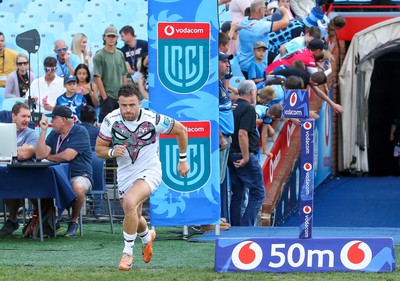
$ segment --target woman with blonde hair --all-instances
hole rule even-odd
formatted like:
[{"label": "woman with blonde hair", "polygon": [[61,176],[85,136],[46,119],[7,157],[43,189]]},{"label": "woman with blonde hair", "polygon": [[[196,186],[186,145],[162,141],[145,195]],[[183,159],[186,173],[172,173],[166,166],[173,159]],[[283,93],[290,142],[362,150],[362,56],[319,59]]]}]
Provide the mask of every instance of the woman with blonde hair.
[{"label": "woman with blonde hair", "polygon": [[93,68],[93,60],[92,53],[90,49],[88,51],[86,50],[87,44],[87,37],[85,34],[81,33],[76,33],[73,37],[71,45],[71,52],[79,57],[82,63],[86,64],[89,68],[89,69]]}]

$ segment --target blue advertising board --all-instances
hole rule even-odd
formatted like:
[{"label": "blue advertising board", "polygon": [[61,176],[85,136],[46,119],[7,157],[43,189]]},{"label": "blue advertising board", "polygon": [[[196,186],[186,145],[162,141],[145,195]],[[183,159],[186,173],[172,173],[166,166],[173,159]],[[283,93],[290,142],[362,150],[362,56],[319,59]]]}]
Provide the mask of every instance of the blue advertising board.
[{"label": "blue advertising board", "polygon": [[191,169],[186,177],[181,179],[177,171],[177,164],[179,160],[179,151],[175,137],[160,136],[159,150],[163,175],[161,185],[150,198],[150,223],[155,226],[188,225],[215,224],[219,222],[220,214],[218,111],[218,37],[219,27],[217,5],[215,1],[198,0],[189,1],[183,0],[148,0],[149,86],[149,103],[151,110],[170,116],[183,123],[188,129],[188,145],[187,158]]},{"label": "blue advertising board", "polygon": [[287,238],[221,238],[216,240],[215,261],[215,271],[220,272],[240,271],[245,272],[253,271],[268,272],[316,272],[339,271],[382,272],[390,272],[395,270],[395,258],[393,238],[315,238],[309,239]]},{"label": "blue advertising board", "polygon": [[308,90],[301,90],[298,89],[294,90],[286,90],[284,96],[282,115],[283,118],[308,118],[309,114],[309,94]]}]

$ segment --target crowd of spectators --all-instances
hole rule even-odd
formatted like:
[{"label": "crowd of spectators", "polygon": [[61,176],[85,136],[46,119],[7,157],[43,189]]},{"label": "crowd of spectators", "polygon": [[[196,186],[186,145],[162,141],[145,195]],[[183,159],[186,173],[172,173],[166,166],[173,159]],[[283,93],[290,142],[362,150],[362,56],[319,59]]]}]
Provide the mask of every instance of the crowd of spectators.
[{"label": "crowd of spectators", "polygon": [[[226,118],[229,111],[234,117],[233,134],[220,133],[220,143],[221,155],[228,155],[228,163],[231,186],[230,221],[233,226],[257,225],[257,215],[265,194],[262,177],[257,158],[261,153],[268,157],[273,157],[267,146],[267,141],[273,141],[276,127],[276,120],[289,121],[300,124],[299,120],[293,119],[287,120],[281,118],[284,93],[285,90],[311,88],[320,98],[324,100],[339,114],[343,111],[342,106],[331,100],[328,95],[327,78],[332,72],[331,66],[332,54],[336,42],[336,31],[345,25],[345,19],[339,15],[329,20],[329,7],[332,2],[328,0],[306,1],[282,0],[270,1],[260,0],[219,1],[231,15],[231,21],[221,22],[219,38],[220,110],[220,119],[230,120]],[[233,77],[243,77],[244,81],[235,89],[229,81]],[[228,110],[226,96],[230,97],[232,103]],[[317,112],[310,111],[311,118],[318,118]],[[223,168],[226,162],[221,162],[221,169]],[[225,157],[221,157],[221,161],[225,161]],[[221,185],[221,189],[228,187]]]}]

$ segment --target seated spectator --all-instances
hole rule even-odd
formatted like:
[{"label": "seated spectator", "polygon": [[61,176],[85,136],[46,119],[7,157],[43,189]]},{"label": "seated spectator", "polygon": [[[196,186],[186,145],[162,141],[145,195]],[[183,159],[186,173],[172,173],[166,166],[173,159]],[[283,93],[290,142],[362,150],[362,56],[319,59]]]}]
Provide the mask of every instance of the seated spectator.
[{"label": "seated spectator", "polygon": [[44,61],[44,65],[45,75],[34,80],[33,81],[30,89],[26,95],[26,100],[29,96],[33,99],[33,103],[36,108],[36,110],[40,110],[42,113],[44,110],[51,111],[56,103],[57,98],[65,92],[64,84],[63,83],[63,79],[59,77],[55,74],[57,71],[57,60],[52,57],[46,57]]},{"label": "seated spectator", "polygon": [[56,58],[57,62],[57,75],[63,78],[72,74],[75,72],[75,69],[81,62],[78,56],[69,52],[68,53],[68,48],[64,40],[57,40],[54,44],[54,51],[56,55],[54,57]]},{"label": "seated spectator", "polygon": [[93,107],[89,105],[84,105],[81,110],[81,116],[80,121],[81,119],[81,126],[85,127],[88,132],[92,151],[94,151],[95,146],[97,137],[99,132],[99,127],[95,126],[96,120],[97,120],[96,115],[96,113]]},{"label": "seated spectator", "polygon": [[77,88],[76,92],[83,95],[83,96],[86,100],[87,104],[93,107],[97,107],[99,104],[99,94],[97,86],[95,83],[91,83],[90,80],[91,75],[88,66],[85,64],[80,64],[76,67],[74,75],[77,79]]},{"label": "seated spectator", "polygon": [[66,88],[66,92],[57,98],[56,105],[56,106],[63,105],[68,106],[72,111],[75,117],[76,116],[80,121],[80,113],[82,106],[86,104],[86,100],[82,94],[78,94],[76,91],[77,87],[77,80],[75,76],[71,75],[70,75],[64,78],[64,87]]},{"label": "seated spectator", "polygon": [[281,117],[282,113],[282,104],[276,104],[272,105],[269,104],[265,105],[256,105],[257,125],[262,125],[261,135],[262,149],[262,153],[268,156],[273,156],[267,149],[267,139],[274,136],[275,132],[272,126],[273,121]]},{"label": "seated spectator", "polygon": [[41,132],[39,138],[36,153],[37,159],[46,159],[50,161],[61,162],[65,162],[69,163],[71,177],[70,181],[77,198],[72,204],[72,212],[67,231],[64,236],[67,237],[76,237],[79,230],[79,226],[77,222],[81,208],[85,201],[85,194],[92,189],[92,155],[88,133],[86,129],[78,125],[74,125],[74,116],[72,110],[66,106],[61,105],[55,107],[52,113],[45,115],[52,118],[53,129],[45,140],[48,127],[48,122],[47,118],[42,118],[39,124],[41,128]]},{"label": "seated spectator", "polygon": [[[36,148],[38,140],[38,136],[36,132],[32,129],[28,127],[30,121],[31,115],[29,107],[26,103],[17,102],[12,109],[12,123],[16,124],[17,132],[16,130],[17,138],[17,161],[36,161],[35,156]],[[7,220],[0,231],[0,237],[11,235],[13,232],[19,228],[19,225],[17,219],[18,210],[21,205],[21,199],[4,199],[5,203],[9,211],[8,219]]]},{"label": "seated spectator", "polygon": [[254,44],[253,50],[254,54],[254,59],[251,63],[249,67],[248,74],[248,79],[253,80],[256,84],[258,89],[262,88],[264,86],[265,76],[265,69],[267,65],[264,59],[266,55],[267,49],[268,49],[264,42],[260,41],[259,41]]},{"label": "seated spectator", "polygon": [[5,48],[5,38],[4,34],[0,31],[0,67],[1,65],[0,72],[0,87],[5,87],[6,83],[6,79],[8,75],[16,69],[15,65],[15,61],[18,54],[16,51],[8,48]]},{"label": "seated spectator", "polygon": [[23,53],[19,53],[16,58],[16,64],[17,70],[10,73],[6,80],[5,95],[6,98],[14,98],[25,97],[26,93],[29,89],[29,86],[35,78],[34,72],[29,71],[29,61],[27,56]]}]

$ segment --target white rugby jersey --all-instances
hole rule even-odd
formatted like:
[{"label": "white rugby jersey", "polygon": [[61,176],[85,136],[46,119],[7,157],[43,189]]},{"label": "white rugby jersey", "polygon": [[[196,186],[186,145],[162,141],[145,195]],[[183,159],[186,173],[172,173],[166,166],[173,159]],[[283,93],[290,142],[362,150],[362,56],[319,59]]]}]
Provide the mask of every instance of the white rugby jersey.
[{"label": "white rugby jersey", "polygon": [[134,121],[126,121],[123,117],[119,108],[108,114],[103,121],[100,130],[99,137],[106,141],[110,141],[115,145],[124,145],[127,149],[124,156],[116,158],[118,166],[117,172],[119,185],[123,183],[132,175],[143,171],[149,169],[159,168],[161,174],[161,163],[159,159],[159,154],[158,149],[159,145],[158,136],[160,133],[169,134],[173,128],[175,120],[167,116],[161,114],[157,114],[151,111],[141,108],[138,120]]}]

